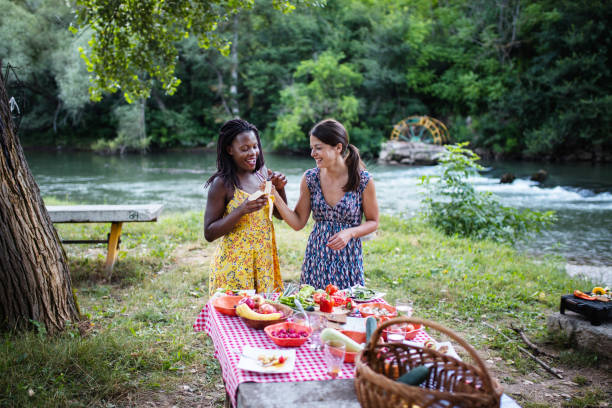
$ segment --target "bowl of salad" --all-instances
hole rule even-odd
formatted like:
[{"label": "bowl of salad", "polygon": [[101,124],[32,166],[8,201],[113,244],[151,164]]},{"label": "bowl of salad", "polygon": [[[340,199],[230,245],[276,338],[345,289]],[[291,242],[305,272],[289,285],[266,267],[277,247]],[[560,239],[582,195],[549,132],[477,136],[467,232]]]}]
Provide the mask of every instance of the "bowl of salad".
[{"label": "bowl of salad", "polygon": [[370,316],[372,316],[378,319],[382,318],[386,319],[394,317],[397,317],[397,311],[394,307],[389,305],[385,303],[375,302],[370,302],[357,305],[356,307],[364,318]]},{"label": "bowl of salad", "polygon": [[385,296],[385,293],[375,291],[375,290],[361,286],[354,286],[347,290],[349,295],[355,302],[360,303],[365,303],[373,301],[375,299],[379,299]]}]

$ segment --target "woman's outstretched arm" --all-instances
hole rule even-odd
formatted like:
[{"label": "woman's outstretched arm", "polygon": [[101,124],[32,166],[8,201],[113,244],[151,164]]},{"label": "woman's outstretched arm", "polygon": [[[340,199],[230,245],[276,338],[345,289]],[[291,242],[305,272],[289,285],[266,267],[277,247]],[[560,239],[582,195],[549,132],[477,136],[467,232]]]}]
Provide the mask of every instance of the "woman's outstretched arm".
[{"label": "woman's outstretched arm", "polygon": [[300,195],[298,201],[294,210],[291,210],[285,201],[284,202],[276,189],[273,190],[275,198],[274,204],[284,221],[295,230],[301,230],[306,224],[310,215],[311,210],[310,201],[310,192],[307,186],[305,177],[303,177],[300,184]]},{"label": "woman's outstretched arm", "polygon": [[330,249],[337,250],[344,248],[351,238],[359,238],[373,232],[378,228],[379,222],[379,212],[373,179],[370,179],[363,193],[363,207],[365,222],[358,226],[345,229],[331,236],[327,244]]}]

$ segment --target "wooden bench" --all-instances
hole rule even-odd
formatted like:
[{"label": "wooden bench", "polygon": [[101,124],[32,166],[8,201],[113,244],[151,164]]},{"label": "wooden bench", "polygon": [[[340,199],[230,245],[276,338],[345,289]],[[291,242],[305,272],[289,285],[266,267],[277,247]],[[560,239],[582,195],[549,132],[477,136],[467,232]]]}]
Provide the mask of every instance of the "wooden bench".
[{"label": "wooden bench", "polygon": [[121,229],[124,222],[155,222],[163,209],[163,204],[150,204],[148,205],[82,205],[60,206],[46,206],[47,210],[53,223],[111,223],[111,229],[106,240],[63,240],[62,242],[68,244],[99,243],[107,243],[108,248],[105,268],[107,273],[111,272],[117,257],[120,240]]}]

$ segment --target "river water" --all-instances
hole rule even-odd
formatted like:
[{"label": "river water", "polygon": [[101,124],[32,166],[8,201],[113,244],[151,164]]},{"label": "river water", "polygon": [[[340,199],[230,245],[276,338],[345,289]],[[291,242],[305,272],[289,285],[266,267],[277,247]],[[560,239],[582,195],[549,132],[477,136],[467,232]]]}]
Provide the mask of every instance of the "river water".
[{"label": "river water", "polygon": [[[495,162],[487,165],[487,170],[471,180],[479,191],[492,191],[506,205],[539,210],[555,210],[559,219],[554,226],[527,244],[534,252],[552,252],[564,255],[569,263],[612,267],[612,165],[570,164],[540,164],[520,162]],[[215,155],[211,153],[174,152],[159,154],[116,156],[103,156],[82,152],[26,152],[29,165],[44,197],[54,196],[60,199],[82,204],[164,203],[164,212],[187,210],[203,210],[206,198],[204,184],[215,168]],[[438,167],[404,167],[366,163],[374,178],[381,212],[407,217],[414,216],[418,211],[423,192],[418,183],[421,176],[436,174]],[[286,194],[291,205],[297,200],[300,177],[305,170],[314,166],[312,158],[267,154],[266,159],[269,167],[285,173],[289,181]],[[549,173],[548,179],[542,184],[529,181],[529,176],[541,168]],[[517,177],[513,184],[499,184],[499,175],[512,171]]]}]

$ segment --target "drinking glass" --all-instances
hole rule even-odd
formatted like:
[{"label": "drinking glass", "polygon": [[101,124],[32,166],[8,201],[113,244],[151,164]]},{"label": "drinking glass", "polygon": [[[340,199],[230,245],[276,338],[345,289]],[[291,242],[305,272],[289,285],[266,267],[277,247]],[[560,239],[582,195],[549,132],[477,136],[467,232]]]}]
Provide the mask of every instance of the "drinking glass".
[{"label": "drinking glass", "polygon": [[309,321],[308,316],[303,313],[299,312],[297,312],[290,316],[287,320],[287,321],[306,326],[309,326]]},{"label": "drinking glass", "polygon": [[320,349],[321,346],[320,335],[323,330],[327,325],[327,320],[324,316],[316,314],[310,314],[308,317],[309,325],[312,330],[311,336],[309,340],[310,346],[308,346],[312,349]]},{"label": "drinking glass", "polygon": [[413,313],[413,304],[412,300],[406,299],[398,299],[395,304],[396,310],[397,310],[399,315],[402,315],[407,317],[411,317]]},{"label": "drinking glass", "polygon": [[323,346],[323,351],[324,359],[326,363],[327,367],[327,373],[334,379],[339,375],[344,361],[346,349],[345,343],[338,341],[334,340],[330,340],[325,342]]}]

